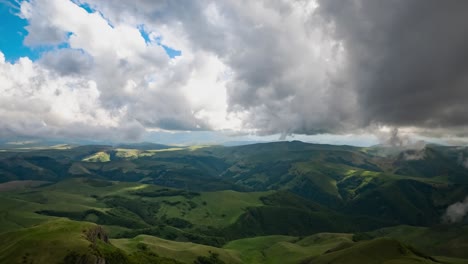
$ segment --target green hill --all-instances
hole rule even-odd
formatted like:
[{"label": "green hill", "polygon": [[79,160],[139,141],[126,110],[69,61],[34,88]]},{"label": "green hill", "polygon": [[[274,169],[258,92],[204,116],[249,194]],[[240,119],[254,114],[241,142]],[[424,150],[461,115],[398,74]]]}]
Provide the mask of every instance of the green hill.
[{"label": "green hill", "polygon": [[7,213],[0,217],[0,230],[11,230],[38,223],[56,217],[65,217],[77,221],[87,221],[102,225],[109,230],[111,237],[133,237],[140,234],[154,235],[169,239],[195,242],[210,245],[221,245],[229,240],[253,236],[278,234],[291,235],[308,235],[320,232],[346,232],[369,231],[389,224],[384,221],[363,216],[348,216],[326,208],[318,204],[287,192],[241,192],[231,191],[195,192],[138,183],[113,182],[83,178],[75,178],[52,184],[0,193],[0,204]]},{"label": "green hill", "polygon": [[315,258],[309,259],[311,260],[303,263],[315,263],[320,264],[324,263],[331,264],[359,264],[363,263],[370,264],[376,264],[387,263],[391,264],[396,263],[402,264],[425,263],[440,263],[439,261],[431,257],[422,254],[409,247],[406,246],[395,240],[389,239],[377,239],[375,240],[358,243],[347,248],[334,250]]},{"label": "green hill", "polygon": [[396,239],[417,249],[421,252],[437,256],[448,256],[468,259],[468,226],[458,225],[438,225],[440,226],[428,227],[404,226],[398,226],[379,229],[371,232],[356,234],[354,237],[355,240],[361,240],[372,239],[382,237]]},{"label": "green hill", "polygon": [[175,259],[184,263],[192,263],[200,256],[208,256],[212,253],[219,255],[219,259],[227,263],[246,263],[241,260],[239,252],[232,250],[204,245],[188,242],[182,242],[166,240],[152,236],[140,235],[131,239],[112,239],[111,241],[114,245],[127,252],[136,253],[142,248],[146,248],[154,252],[163,257]]},{"label": "green hill", "polygon": [[99,226],[85,222],[78,222],[61,219],[57,219],[32,227],[10,232],[0,234],[0,240],[9,242],[0,244],[0,263],[6,263],[17,264],[24,263],[47,264],[52,263],[75,264],[93,264],[97,263],[118,264],[158,263],[165,264],[176,264],[181,262],[172,259],[161,257],[149,250],[141,250],[137,252],[126,252],[118,248],[111,244],[104,230]]},{"label": "green hill", "polygon": [[[344,259],[367,261],[364,256],[382,257],[379,261],[391,263],[433,262],[437,260],[459,263],[459,258],[468,258],[466,219],[456,225],[440,225],[447,206],[466,198],[468,194],[468,172],[464,165],[467,149],[429,145],[419,149],[388,149],[381,147],[365,148],[311,144],[294,141],[228,147],[216,146],[173,147],[148,144],[109,146],[89,146],[30,149],[6,149],[0,153],[0,241],[16,241],[9,246],[3,246],[0,254],[4,261],[28,261],[41,251],[24,251],[36,242],[41,250],[64,239],[69,231],[74,242],[45,257],[60,262],[72,251],[70,257],[96,260],[108,253],[108,264],[114,254],[124,256],[125,261],[165,261],[162,257],[173,258],[190,263],[194,261],[222,261],[226,263],[297,263],[303,261],[315,263],[343,263]],[[102,227],[112,244],[98,241],[96,245],[82,237],[83,230]],[[57,229],[52,228],[50,221],[55,221]]]},{"label": "green hill", "polygon": [[352,235],[348,234],[340,234],[323,233],[303,238],[288,236],[266,236],[236,240],[230,242],[223,247],[226,249],[238,251],[244,263],[292,263],[298,263],[307,258],[320,255],[333,248],[354,243],[351,240]]}]

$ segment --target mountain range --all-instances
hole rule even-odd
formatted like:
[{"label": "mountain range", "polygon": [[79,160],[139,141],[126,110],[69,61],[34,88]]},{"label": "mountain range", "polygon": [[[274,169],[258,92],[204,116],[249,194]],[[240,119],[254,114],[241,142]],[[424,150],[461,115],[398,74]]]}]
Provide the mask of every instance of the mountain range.
[{"label": "mountain range", "polygon": [[[45,147],[24,146],[5,148],[0,153],[0,241],[11,241],[0,246],[0,263],[388,263],[466,263],[468,248],[468,219],[462,202],[468,195],[468,148],[423,144],[411,147],[391,147],[387,146],[359,147],[313,144],[294,141],[230,146],[169,146],[151,143],[77,146],[64,144]],[[44,249],[58,246],[54,253],[44,253]]]}]

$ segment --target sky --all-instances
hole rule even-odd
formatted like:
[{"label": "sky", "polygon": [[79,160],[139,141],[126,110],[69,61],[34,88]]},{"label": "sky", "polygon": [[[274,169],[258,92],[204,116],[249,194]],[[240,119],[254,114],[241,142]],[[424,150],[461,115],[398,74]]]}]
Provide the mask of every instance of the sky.
[{"label": "sky", "polygon": [[322,143],[366,146],[381,143],[404,144],[419,140],[456,145],[467,144],[468,128],[468,1],[454,0],[441,1],[435,0],[260,0],[256,1],[236,0],[134,0],[0,0],[0,137],[126,142],[149,141],[177,144],[249,141],[299,140]]}]

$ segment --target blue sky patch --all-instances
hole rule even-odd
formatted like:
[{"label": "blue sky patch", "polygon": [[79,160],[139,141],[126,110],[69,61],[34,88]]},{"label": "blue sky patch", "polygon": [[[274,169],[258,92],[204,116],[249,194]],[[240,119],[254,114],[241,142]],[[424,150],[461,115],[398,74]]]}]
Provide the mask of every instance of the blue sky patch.
[{"label": "blue sky patch", "polygon": [[180,50],[176,50],[169,47],[165,45],[161,45],[164,49],[167,55],[171,58],[173,58],[177,56],[181,56],[182,52]]},{"label": "blue sky patch", "polygon": [[114,28],[114,25],[109,18],[108,18],[101,12],[92,7],[89,3],[84,2],[77,0],[71,0],[72,2],[78,6],[83,9],[88,13],[91,14],[98,13],[101,17],[107,21],[108,25],[112,28]]},{"label": "blue sky patch", "polygon": [[91,7],[88,3],[82,3],[78,4],[78,5],[89,13],[90,13],[90,14],[95,12],[96,11],[92,8]]},{"label": "blue sky patch", "polygon": [[[163,47],[167,55],[171,58],[173,58],[177,56],[181,56],[182,53],[181,50],[177,50],[165,45],[161,43],[162,41],[162,37],[158,36],[158,37],[154,39],[157,45]],[[149,35],[151,35],[145,30],[145,26],[142,24],[143,25],[139,25],[138,28],[140,32],[141,35],[145,41],[146,44],[150,44],[152,41]]]},{"label": "blue sky patch", "polygon": [[[21,57],[27,57],[33,61],[37,60],[41,57],[42,53],[56,49],[70,48],[68,41],[57,45],[46,45],[34,47],[29,47],[23,44],[24,38],[28,35],[28,31],[24,28],[29,24],[27,20],[20,18],[17,14],[19,11],[19,4],[12,0],[7,2],[0,1],[0,15],[2,22],[2,26],[0,26],[0,51],[5,55],[5,60],[11,63],[15,62]],[[181,51],[170,47],[161,43],[162,37],[152,40],[162,47],[170,58],[174,58],[182,55]],[[147,44],[151,43],[150,32],[146,31],[143,24],[138,26],[139,31]],[[96,12],[88,3],[78,3],[74,2],[89,13],[94,13]],[[68,32],[67,39],[68,39],[72,33]]]},{"label": "blue sky patch", "polygon": [[[46,45],[34,47],[29,47],[23,44],[24,38],[28,35],[28,31],[24,28],[29,24],[27,20],[21,18],[16,14],[20,11],[14,7],[20,7],[15,2],[9,1],[10,5],[4,2],[0,2],[0,16],[2,19],[2,25],[0,28],[0,50],[4,55],[6,61],[13,63],[22,57],[27,57],[34,61],[40,58],[42,53],[50,50],[68,48],[70,47],[68,42],[64,42],[57,45]],[[68,33],[68,38],[72,33]]]},{"label": "blue sky patch", "polygon": [[[2,21],[2,25],[0,28],[0,51],[4,54],[6,61],[11,62],[15,61],[21,57],[28,57],[32,59],[36,59],[40,56],[36,51],[29,48],[23,45],[23,41],[25,37],[28,33],[24,27],[28,25],[27,20],[22,19],[16,15],[19,11],[15,9],[11,6],[4,2],[0,2],[0,16]],[[13,6],[18,6],[15,2],[9,1]]]},{"label": "blue sky patch", "polygon": [[151,43],[151,40],[148,33],[144,28],[144,25],[140,25],[136,28],[138,28],[141,35],[144,39],[146,43],[147,44]]}]

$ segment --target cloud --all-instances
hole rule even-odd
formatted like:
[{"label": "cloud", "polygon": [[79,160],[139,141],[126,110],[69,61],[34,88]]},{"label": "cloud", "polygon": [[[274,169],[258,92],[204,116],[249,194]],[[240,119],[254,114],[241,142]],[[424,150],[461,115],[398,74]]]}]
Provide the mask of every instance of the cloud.
[{"label": "cloud", "polygon": [[92,1],[96,7],[108,11],[112,20],[123,20],[140,15],[147,23],[159,28],[168,27],[178,28],[184,37],[187,44],[193,48],[216,54],[231,71],[231,79],[226,83],[229,112],[243,115],[243,127],[264,134],[278,133],[287,134],[296,133],[313,134],[326,132],[343,133],[372,128],[375,124],[397,127],[412,127],[415,132],[423,132],[428,128],[439,127],[446,132],[468,124],[468,118],[465,112],[467,76],[467,69],[464,58],[468,32],[463,33],[468,4],[460,1],[441,4],[438,0],[395,1],[387,2],[366,0],[340,1],[228,1],[173,1],[152,5],[143,0],[133,3],[126,1],[115,0],[104,2]]},{"label": "cloud", "polygon": [[[31,0],[21,2],[21,16],[28,20],[26,45],[48,47],[37,62],[24,57],[12,64],[5,62],[3,53],[0,70],[1,86],[0,113],[7,122],[0,127],[2,135],[51,136],[108,139],[111,133],[115,139],[134,140],[142,136],[147,129],[176,130],[206,130],[232,128],[228,121],[224,80],[219,78],[225,69],[224,65],[215,55],[194,51],[185,45],[184,55],[171,60],[162,45],[173,46],[169,43],[161,43],[162,34],[144,25],[148,35],[143,37],[140,31],[143,26],[124,22],[111,23],[101,12],[90,13],[71,1],[58,1]],[[165,35],[171,35],[171,30],[164,29]]]},{"label": "cloud", "polygon": [[89,74],[93,66],[93,58],[81,50],[71,49],[61,49],[47,52],[41,56],[39,63],[40,63],[51,70],[56,72],[62,75],[76,75],[81,76]]},{"label": "cloud", "polygon": [[458,158],[457,163],[461,166],[462,166],[467,169],[468,169],[468,158],[466,158],[464,157],[464,153],[465,152],[461,151],[458,156]]},{"label": "cloud", "polygon": [[454,203],[447,208],[446,212],[443,217],[444,222],[453,223],[461,222],[468,213],[468,197],[463,201]]},{"label": "cloud", "polygon": [[[344,52],[340,42],[334,41],[327,32],[327,25],[314,15],[316,4],[312,1],[195,1],[169,1],[150,6],[149,1],[132,2],[115,0],[106,2],[91,1],[93,6],[107,12],[111,21],[123,21],[139,15],[147,25],[161,29],[168,27],[178,29],[186,45],[197,51],[215,55],[226,67],[229,76],[226,82],[226,96],[229,114],[242,116],[242,128],[262,134],[282,133],[286,134],[297,133],[312,134],[324,132],[341,132],[356,128],[357,122],[352,114],[356,109],[356,97],[353,91],[344,87],[342,78],[338,74],[341,70]],[[180,45],[170,37],[162,40]]]},{"label": "cloud", "polygon": [[468,1],[447,1],[443,3],[437,0],[389,1],[355,0],[344,3],[338,0],[320,0],[319,13],[333,24],[335,37],[343,41],[350,64],[347,82],[359,93],[358,101],[364,121],[368,124],[373,122],[396,126],[410,126],[426,128],[440,127],[449,129],[453,127],[466,126],[468,122],[466,111],[466,102],[468,98],[468,69],[467,56],[468,30],[465,26],[467,21],[465,13],[468,8]]},{"label": "cloud", "polygon": [[[60,119],[59,131],[71,131],[78,122],[93,124],[96,130],[110,128],[123,131],[132,123],[137,131],[155,130],[159,131],[170,130],[196,131],[201,130],[232,131],[262,135],[280,134],[286,136],[297,134],[358,134],[378,131],[378,127],[391,127],[411,134],[458,139],[465,137],[468,118],[466,111],[468,76],[466,43],[468,43],[465,14],[468,6],[464,1],[441,2],[436,0],[390,1],[352,0],[345,3],[338,0],[294,1],[276,0],[246,1],[228,0],[220,1],[208,0],[192,1],[180,0],[155,2],[148,0],[127,1],[119,0],[102,1],[92,0],[58,1],[32,0],[21,2],[20,16],[28,20],[26,45],[47,48],[38,61],[29,62],[36,77],[9,83],[7,89],[19,89],[32,98],[24,108],[24,118],[12,119],[12,126],[39,127],[40,121],[51,114],[51,105],[57,105],[55,119]],[[73,94],[66,101],[50,103],[50,98],[41,93],[48,82],[55,97]],[[182,51],[181,56],[170,59],[163,46]],[[22,60],[8,66],[14,67],[17,74],[27,70]],[[23,100],[19,95],[11,95],[7,98],[19,106]],[[6,106],[0,106],[5,115],[17,113]],[[83,3],[95,11],[84,10]],[[4,66],[2,76],[9,74]],[[35,119],[26,118],[30,113]]]},{"label": "cloud", "polygon": [[101,106],[99,99],[100,94],[95,82],[79,78],[60,77],[34,63],[25,57],[13,64],[4,61],[3,54],[0,53],[0,95],[0,117],[2,121],[0,127],[0,133],[4,136],[52,136],[56,135],[71,136],[85,132],[91,135],[95,134],[94,129],[116,127],[118,123],[118,117]]}]

